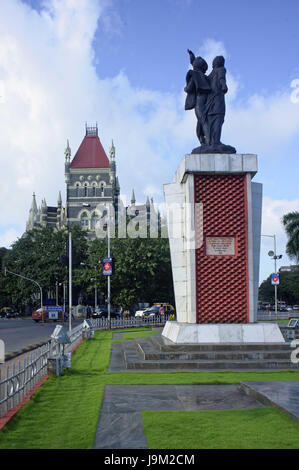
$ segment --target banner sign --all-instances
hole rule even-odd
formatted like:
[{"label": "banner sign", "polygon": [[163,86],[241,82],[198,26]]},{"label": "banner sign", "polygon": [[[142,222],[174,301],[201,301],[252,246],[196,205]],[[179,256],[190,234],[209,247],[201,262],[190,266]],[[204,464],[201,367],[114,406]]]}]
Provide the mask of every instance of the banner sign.
[{"label": "banner sign", "polygon": [[274,285],[279,285],[279,274],[275,273],[274,273],[272,274],[271,275],[271,284]]},{"label": "banner sign", "polygon": [[102,261],[102,274],[105,276],[111,276],[113,273],[113,259],[111,258],[104,258]]}]

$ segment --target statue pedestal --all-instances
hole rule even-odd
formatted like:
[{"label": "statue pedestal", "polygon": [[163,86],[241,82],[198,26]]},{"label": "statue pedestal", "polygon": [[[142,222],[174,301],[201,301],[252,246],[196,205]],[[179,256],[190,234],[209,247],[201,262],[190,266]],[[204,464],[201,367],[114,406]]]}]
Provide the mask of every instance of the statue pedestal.
[{"label": "statue pedestal", "polygon": [[[225,331],[242,342],[255,335],[261,338],[260,325],[255,324],[257,308],[261,227],[262,185],[251,181],[257,170],[257,156],[250,154],[188,154],[182,159],[172,183],[164,185],[172,268],[177,318],[176,333],[170,333],[169,326],[165,326],[162,335],[170,339],[188,336],[196,337],[197,341],[222,342],[224,337],[220,331]],[[267,341],[274,336],[265,333],[262,341]],[[178,333],[177,327],[182,331],[182,335]]]},{"label": "statue pedestal", "polygon": [[176,344],[250,344],[285,343],[284,338],[277,324],[271,323],[226,324],[190,324],[167,321],[161,335]]}]

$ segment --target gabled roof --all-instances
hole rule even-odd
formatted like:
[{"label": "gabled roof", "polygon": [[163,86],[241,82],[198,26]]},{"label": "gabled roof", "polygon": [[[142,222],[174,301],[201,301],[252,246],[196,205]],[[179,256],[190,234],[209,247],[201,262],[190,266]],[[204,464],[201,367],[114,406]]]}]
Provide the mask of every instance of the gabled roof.
[{"label": "gabled roof", "polygon": [[110,163],[98,136],[94,134],[89,135],[87,132],[81,144],[70,165],[70,168],[74,169],[77,168],[110,168]]}]

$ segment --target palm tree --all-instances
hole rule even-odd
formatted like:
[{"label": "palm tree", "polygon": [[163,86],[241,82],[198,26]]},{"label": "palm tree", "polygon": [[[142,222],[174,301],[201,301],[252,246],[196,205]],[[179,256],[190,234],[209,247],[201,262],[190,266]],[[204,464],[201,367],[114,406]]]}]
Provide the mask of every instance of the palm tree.
[{"label": "palm tree", "polygon": [[299,263],[299,211],[293,211],[283,216],[282,220],[286,233],[288,237],[288,241],[286,247],[286,251],[288,255],[291,259],[295,259]]}]

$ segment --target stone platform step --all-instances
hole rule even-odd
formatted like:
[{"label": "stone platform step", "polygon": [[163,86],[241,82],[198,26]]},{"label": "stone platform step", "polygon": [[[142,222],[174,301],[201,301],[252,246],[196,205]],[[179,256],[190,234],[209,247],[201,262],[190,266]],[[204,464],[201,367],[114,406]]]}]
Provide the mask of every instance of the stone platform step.
[{"label": "stone platform step", "polygon": [[176,350],[168,351],[156,351],[149,342],[140,340],[137,344],[138,351],[143,360],[224,360],[262,360],[281,359],[290,360],[290,353],[289,349],[281,349],[277,350],[273,348],[268,348],[264,350],[260,349],[250,348],[249,350],[241,349],[243,350],[235,349],[231,350],[227,349],[222,350],[218,349],[214,350],[210,348],[205,350],[204,349],[192,351],[174,351]]},{"label": "stone platform step", "polygon": [[126,369],[153,370],[260,370],[273,370],[298,369],[298,364],[291,363],[291,355],[292,349],[289,344],[265,345],[258,344],[242,345],[231,344],[221,345],[193,345],[188,349],[188,345],[178,346],[171,344],[165,344],[164,340],[155,335],[150,335],[146,338],[137,338],[133,341],[126,341],[122,342],[123,355]]},{"label": "stone platform step", "polygon": [[289,343],[268,343],[264,344],[258,343],[246,343],[248,344],[240,343],[222,343],[217,344],[213,343],[191,344],[176,344],[172,342],[158,334],[156,335],[149,335],[147,339],[151,342],[154,347],[162,351],[204,351],[253,351],[251,350],[260,351],[272,350],[279,351],[288,351],[292,350]]}]

